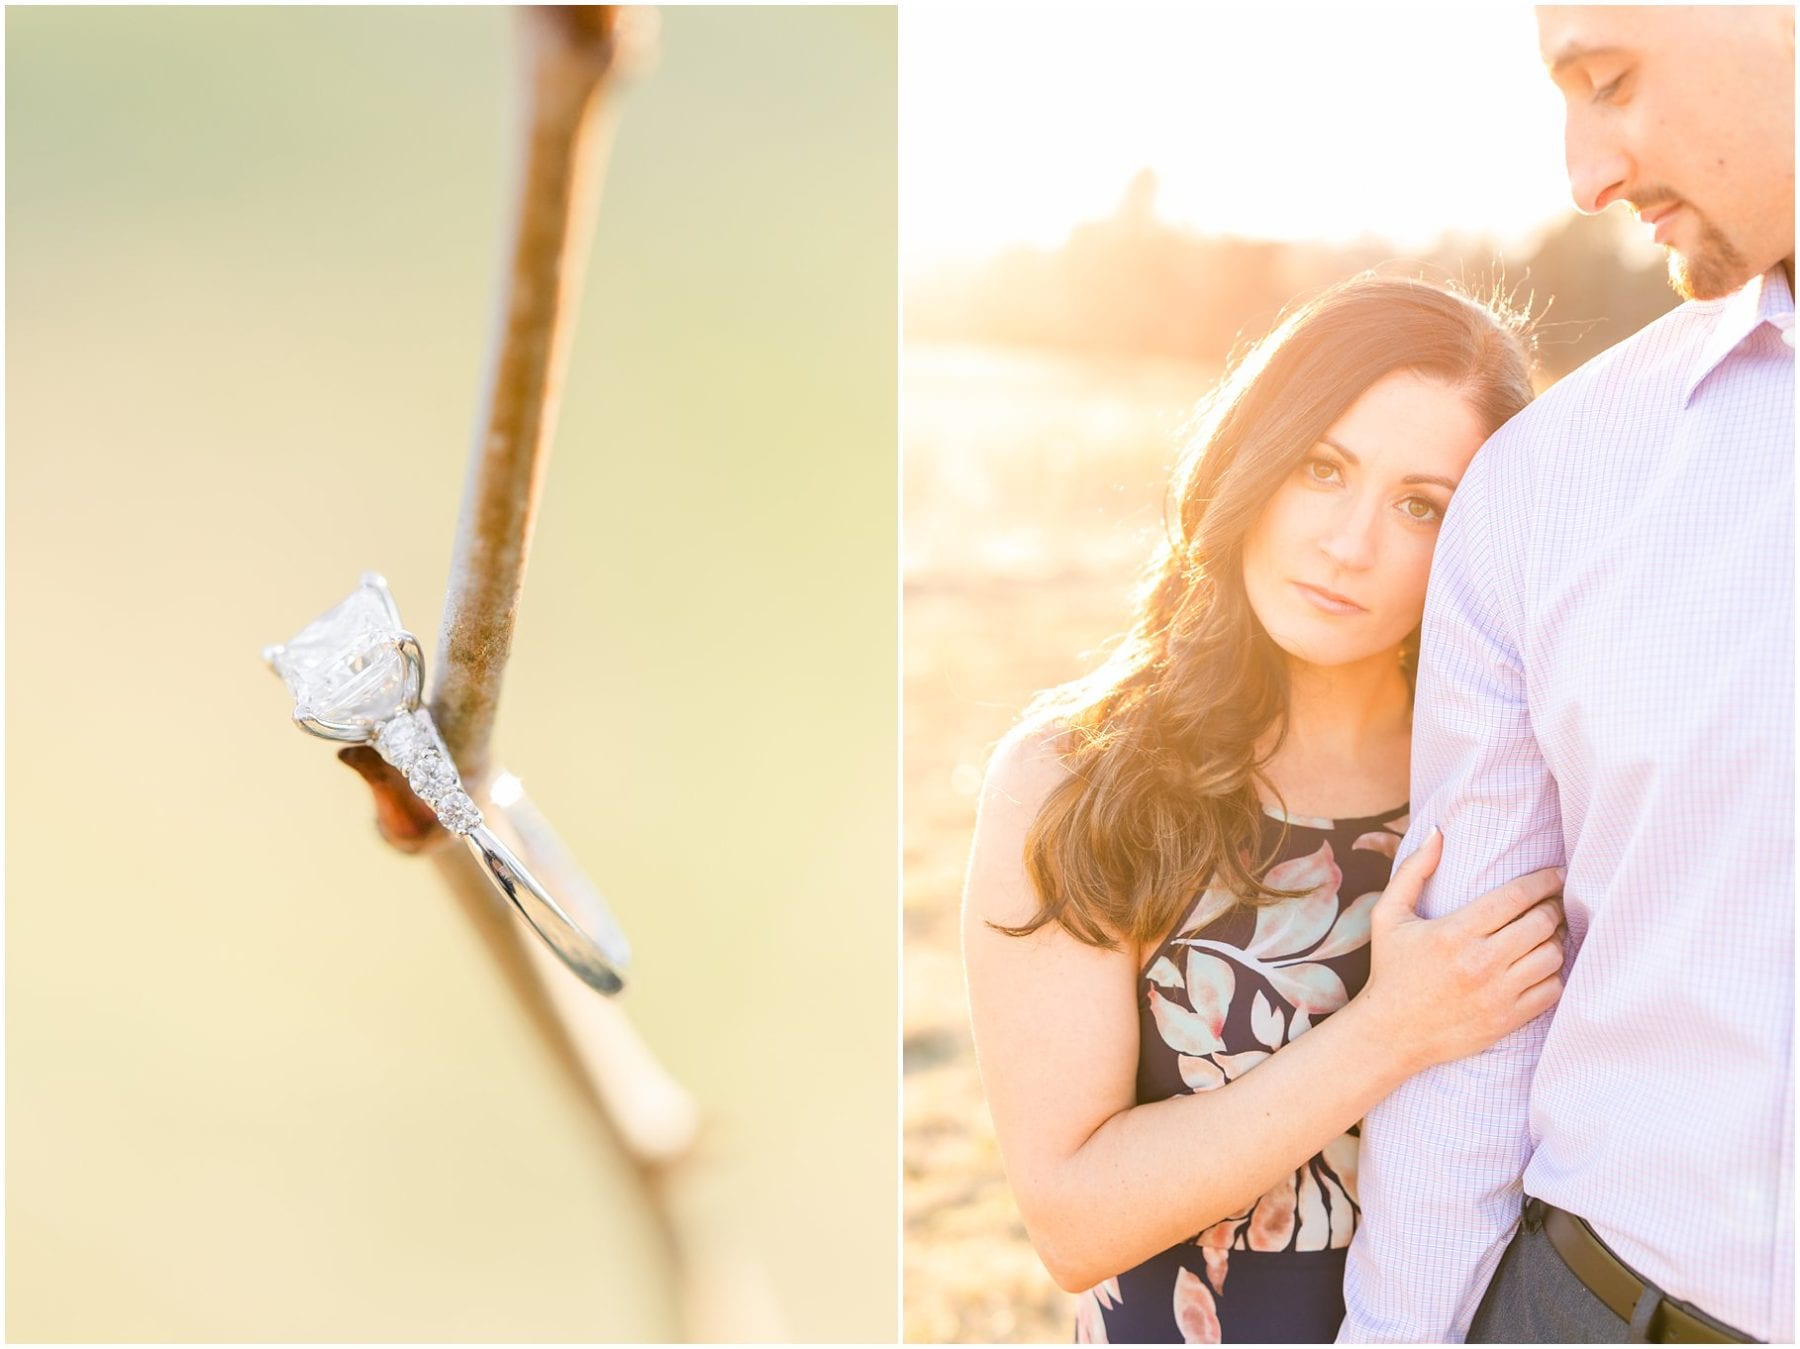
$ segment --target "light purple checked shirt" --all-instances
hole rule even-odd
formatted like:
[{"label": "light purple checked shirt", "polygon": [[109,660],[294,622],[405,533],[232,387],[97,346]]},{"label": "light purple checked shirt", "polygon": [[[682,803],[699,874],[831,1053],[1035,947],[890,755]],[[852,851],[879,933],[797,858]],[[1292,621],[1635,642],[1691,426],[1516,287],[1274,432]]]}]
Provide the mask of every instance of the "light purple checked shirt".
[{"label": "light purple checked shirt", "polygon": [[1461,1342],[1529,1194],[1586,1218],[1614,1251],[1663,1290],[1761,1340],[1793,1341],[1794,427],[1793,297],[1779,269],[1722,301],[1686,304],[1566,377],[1498,432],[1476,456],[1448,511],[1429,586],[1415,718],[1411,826],[1400,857],[1440,824],[1446,847],[1419,911],[1436,918],[1524,871],[1565,863],[1570,965],[1560,1006],[1487,1051],[1416,1075],[1367,1116],[1361,1152],[1362,1222],[1349,1255],[1342,1341]]}]

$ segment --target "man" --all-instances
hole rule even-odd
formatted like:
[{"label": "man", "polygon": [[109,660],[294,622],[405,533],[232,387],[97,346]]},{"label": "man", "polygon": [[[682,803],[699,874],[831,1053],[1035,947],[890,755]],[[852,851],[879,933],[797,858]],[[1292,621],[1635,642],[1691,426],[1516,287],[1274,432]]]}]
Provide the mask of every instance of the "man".
[{"label": "man", "polygon": [[1508,424],[1477,455],[1446,516],[1426,612],[1415,732],[1413,818],[1403,856],[1439,824],[1447,842],[1419,912],[1435,918],[1523,871],[1563,864],[1571,962],[1558,1008],[1486,1052],[1418,1075],[1368,1116],[1362,1155],[1363,1224],[1349,1257],[1343,1341],[1792,1341],[1793,667],[1794,13],[1791,8],[1542,8],[1541,53],[1566,101],[1566,154],[1575,203],[1587,213],[1628,202],[1669,250],[1673,283],[1691,301],[1569,376]]}]

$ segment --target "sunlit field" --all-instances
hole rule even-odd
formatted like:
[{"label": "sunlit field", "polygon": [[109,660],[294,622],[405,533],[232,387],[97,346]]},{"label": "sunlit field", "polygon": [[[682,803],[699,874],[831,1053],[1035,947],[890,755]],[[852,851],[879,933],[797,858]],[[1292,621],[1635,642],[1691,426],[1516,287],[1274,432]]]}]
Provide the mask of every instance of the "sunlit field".
[{"label": "sunlit field", "polygon": [[1082,672],[1126,619],[1134,577],[1161,528],[1167,478],[1183,423],[1216,372],[1168,360],[1098,360],[986,348],[911,346],[905,375],[905,981],[905,1331],[909,1341],[1068,1340],[1073,1333],[1069,1299],[1052,1284],[1025,1240],[1002,1170],[972,1057],[958,950],[957,909],[977,790],[987,755],[1033,691]]}]

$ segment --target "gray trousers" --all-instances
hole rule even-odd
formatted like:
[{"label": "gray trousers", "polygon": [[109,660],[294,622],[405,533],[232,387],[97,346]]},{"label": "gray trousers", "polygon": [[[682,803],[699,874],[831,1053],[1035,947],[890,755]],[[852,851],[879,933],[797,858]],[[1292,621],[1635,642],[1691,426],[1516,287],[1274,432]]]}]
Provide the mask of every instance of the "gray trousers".
[{"label": "gray trousers", "polygon": [[1621,1343],[1629,1341],[1629,1325],[1589,1291],[1565,1265],[1542,1230],[1521,1225],[1506,1251],[1470,1324],[1466,1340],[1470,1343]]}]

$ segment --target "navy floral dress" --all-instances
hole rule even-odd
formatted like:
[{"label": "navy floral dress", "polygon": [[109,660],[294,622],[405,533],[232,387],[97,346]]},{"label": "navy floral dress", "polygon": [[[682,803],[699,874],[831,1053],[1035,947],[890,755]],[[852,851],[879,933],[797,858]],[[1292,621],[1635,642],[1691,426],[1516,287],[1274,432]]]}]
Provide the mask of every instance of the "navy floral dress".
[{"label": "navy floral dress", "polygon": [[[1265,817],[1264,851],[1275,848],[1266,883],[1304,896],[1260,909],[1232,905],[1228,894],[1206,891],[1148,961],[1139,981],[1140,1039],[1137,1100],[1141,1104],[1218,1088],[1250,1071],[1355,996],[1369,977],[1370,911],[1387,881],[1408,816],[1404,806],[1383,816],[1335,821],[1294,815]],[[1343,1315],[1342,1284],[1346,1253],[1357,1223],[1357,1131],[1353,1127],[1244,1210],[1080,1295],[1077,1306],[1078,1343],[1318,1343],[1333,1341]]]}]

